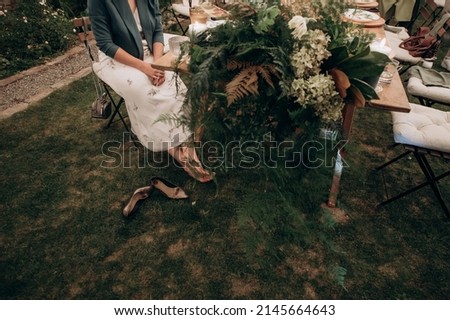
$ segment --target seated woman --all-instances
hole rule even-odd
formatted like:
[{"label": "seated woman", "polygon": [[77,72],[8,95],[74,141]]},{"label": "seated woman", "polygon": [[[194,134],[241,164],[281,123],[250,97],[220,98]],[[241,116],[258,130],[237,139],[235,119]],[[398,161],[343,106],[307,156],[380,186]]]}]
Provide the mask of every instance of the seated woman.
[{"label": "seated woman", "polygon": [[201,182],[207,182],[213,179],[212,174],[203,168],[194,149],[183,144],[192,134],[185,128],[172,123],[159,120],[162,114],[180,114],[186,90],[185,84],[177,77],[173,77],[173,72],[166,72],[152,68],[150,63],[163,55],[164,42],[160,11],[156,0],[120,0],[116,1],[98,0],[88,0],[88,8],[92,26],[97,45],[100,50],[98,75],[104,81],[116,92],[124,98],[133,132],[144,146],[153,151],[167,151],[184,169],[190,176]]}]

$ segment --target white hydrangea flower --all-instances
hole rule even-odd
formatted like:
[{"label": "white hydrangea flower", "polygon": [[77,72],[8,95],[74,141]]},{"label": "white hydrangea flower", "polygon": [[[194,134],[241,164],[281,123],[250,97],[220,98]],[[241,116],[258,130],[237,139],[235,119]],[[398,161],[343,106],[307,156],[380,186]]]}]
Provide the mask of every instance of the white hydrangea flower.
[{"label": "white hydrangea flower", "polygon": [[295,79],[292,83],[291,90],[292,90],[291,94],[296,97],[296,102],[300,104],[304,108],[310,107],[314,109],[315,114],[325,123],[337,121],[342,118],[342,109],[344,106],[343,100],[335,89],[335,83],[331,77],[323,74],[318,74],[306,79],[301,78],[299,79]]},{"label": "white hydrangea flower", "polygon": [[295,73],[296,77],[303,77],[315,75],[320,72],[320,67],[323,61],[328,58],[332,54],[326,49],[330,38],[324,34],[321,30],[308,30],[304,36],[302,41],[297,44],[296,49],[292,55],[291,60]]}]

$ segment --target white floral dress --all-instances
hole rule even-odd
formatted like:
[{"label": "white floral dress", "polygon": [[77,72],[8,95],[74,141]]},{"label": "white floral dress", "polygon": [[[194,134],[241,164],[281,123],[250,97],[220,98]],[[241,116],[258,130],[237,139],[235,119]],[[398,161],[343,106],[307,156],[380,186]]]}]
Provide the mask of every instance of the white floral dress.
[{"label": "white floral dress", "polygon": [[[175,77],[173,72],[165,71],[165,82],[160,86],[154,86],[146,74],[134,68],[123,64],[113,59],[102,52],[99,52],[99,62],[94,65],[95,73],[113,89],[118,94],[124,98],[128,114],[130,119],[132,130],[142,144],[149,149],[156,152],[170,149],[179,145],[187,140],[191,134],[188,129],[178,125],[173,121],[161,120],[161,116],[168,115],[172,116],[180,114],[186,91],[186,87],[179,77]],[[143,40],[144,54],[144,61],[150,63],[154,60],[148,47],[146,40]],[[139,31],[142,31],[137,8],[134,15]]]}]

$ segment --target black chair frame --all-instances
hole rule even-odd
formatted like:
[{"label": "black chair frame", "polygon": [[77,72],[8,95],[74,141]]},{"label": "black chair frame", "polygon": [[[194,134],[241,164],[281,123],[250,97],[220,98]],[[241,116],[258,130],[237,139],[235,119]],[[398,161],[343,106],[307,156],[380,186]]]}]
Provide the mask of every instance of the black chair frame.
[{"label": "black chair frame", "polygon": [[[83,43],[90,60],[91,66],[95,61],[94,55],[92,51],[92,46],[90,41],[94,41],[93,33],[91,29],[90,20],[88,17],[83,17],[81,18],[76,18],[72,20],[74,26],[74,30],[78,37]],[[93,69],[92,72],[94,75],[100,82],[104,91],[107,95],[113,106],[114,110],[105,128],[109,128],[112,124],[117,121],[121,121],[124,126],[126,131],[130,132],[129,128],[125,120],[125,117],[121,114],[120,109],[124,102],[124,100],[121,96],[118,100],[114,98],[111,92],[112,90],[105,82],[98,78]],[[115,120],[117,115],[120,119]]]},{"label": "black chair frame", "polygon": [[436,103],[443,105],[450,106],[450,104],[438,101],[433,100],[429,98],[423,97],[424,96],[411,95],[414,97],[418,99],[421,105],[428,106],[426,107],[431,107]]},{"label": "black chair frame", "polygon": [[[189,26],[183,28],[183,26],[180,20],[179,15],[173,8],[172,5],[172,0],[171,2],[170,9],[175,19],[177,24],[180,29],[183,36],[185,36],[189,28]],[[192,5],[192,0],[188,0],[189,6],[190,9]],[[165,11],[167,9],[166,7]],[[187,16],[186,18],[188,18]]]},{"label": "black chair frame", "polygon": [[406,151],[403,153],[375,169],[378,171],[383,169],[393,163],[412,153],[414,156],[421,170],[425,176],[426,181],[419,184],[407,190],[389,198],[387,188],[384,172],[383,170],[382,173],[383,180],[386,196],[388,199],[380,203],[378,206],[383,206],[412,193],[426,186],[430,186],[444,212],[446,216],[450,219],[450,212],[448,207],[445,202],[439,187],[438,181],[450,175],[450,170],[436,176],[429,163],[426,157],[428,155],[441,157],[447,160],[450,160],[450,154],[445,152],[431,150],[414,146],[395,143],[393,146],[403,145]]}]

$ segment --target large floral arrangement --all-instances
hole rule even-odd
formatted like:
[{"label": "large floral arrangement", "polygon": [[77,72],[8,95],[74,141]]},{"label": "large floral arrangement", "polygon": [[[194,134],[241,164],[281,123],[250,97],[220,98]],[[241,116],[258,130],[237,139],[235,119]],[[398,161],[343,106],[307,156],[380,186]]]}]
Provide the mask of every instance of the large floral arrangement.
[{"label": "large floral arrangement", "polygon": [[[313,152],[321,147],[316,144],[318,129],[323,125],[340,127],[343,113],[348,106],[364,106],[364,100],[377,96],[374,90],[367,82],[367,78],[380,75],[387,61],[387,57],[370,51],[369,47],[372,37],[361,28],[341,20],[345,2],[329,0],[329,5],[324,7],[318,2],[297,0],[290,6],[267,4],[258,8],[240,4],[228,8],[234,15],[229,22],[207,31],[191,39],[189,68],[190,72],[186,103],[186,118],[180,119],[193,130],[202,143],[203,161],[206,166],[219,170],[240,167],[262,169],[254,172],[256,180],[258,172],[264,175],[264,193],[247,192],[250,186],[236,186],[241,198],[237,212],[237,225],[241,230],[246,254],[252,267],[264,270],[267,263],[278,263],[289,252],[294,252],[305,245],[316,247],[319,242],[329,245],[328,228],[333,225],[333,218],[320,209],[326,190],[319,170],[306,170],[316,165]],[[330,273],[342,285],[346,269],[330,265]],[[275,206],[255,207],[255,196]]]},{"label": "large floral arrangement", "polygon": [[376,97],[376,93],[366,80],[380,74],[388,60],[386,56],[370,51],[369,45],[373,37],[365,32],[362,28],[341,20],[347,1],[329,0],[325,7],[318,1],[298,1],[290,5],[266,4],[256,8],[250,5],[238,4],[228,8],[234,15],[229,22],[191,38],[189,67],[192,74],[186,101],[189,118],[182,119],[205,141],[212,140],[227,143],[231,141],[259,141],[268,134],[278,141],[291,140],[298,144],[316,134],[316,130],[324,124],[339,126],[345,106],[351,104],[364,106],[364,100]]}]

